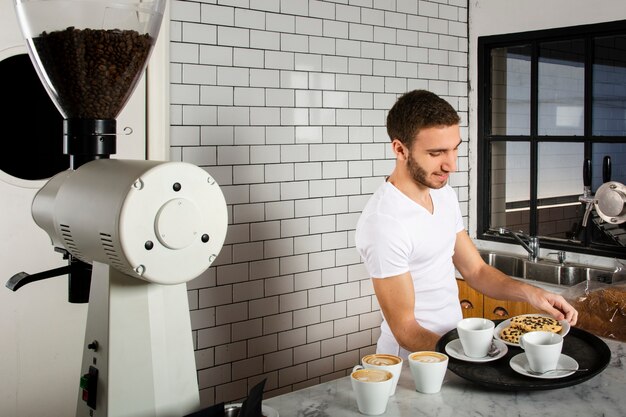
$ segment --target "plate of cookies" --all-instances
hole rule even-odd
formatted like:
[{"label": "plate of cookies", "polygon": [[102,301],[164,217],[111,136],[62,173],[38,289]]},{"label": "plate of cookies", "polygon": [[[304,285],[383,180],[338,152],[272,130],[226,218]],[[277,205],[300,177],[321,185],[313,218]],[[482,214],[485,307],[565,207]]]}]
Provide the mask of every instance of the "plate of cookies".
[{"label": "plate of cookies", "polygon": [[559,321],[547,315],[541,314],[526,314],[513,317],[503,321],[496,326],[494,330],[494,338],[501,341],[510,346],[519,346],[519,340],[524,333],[535,331],[550,331],[565,336],[570,331],[570,324],[565,320]]}]

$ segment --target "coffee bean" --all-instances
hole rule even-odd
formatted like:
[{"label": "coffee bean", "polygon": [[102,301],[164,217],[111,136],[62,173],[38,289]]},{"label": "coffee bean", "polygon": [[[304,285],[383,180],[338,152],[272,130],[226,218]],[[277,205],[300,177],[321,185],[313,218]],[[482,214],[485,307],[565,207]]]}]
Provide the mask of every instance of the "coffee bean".
[{"label": "coffee bean", "polygon": [[149,35],[129,30],[111,30],[79,29],[69,27],[63,31],[45,32],[32,39],[34,49],[53,88],[55,95],[67,118],[98,119],[115,119],[123,107],[135,82],[141,75],[146,63],[153,41]]}]

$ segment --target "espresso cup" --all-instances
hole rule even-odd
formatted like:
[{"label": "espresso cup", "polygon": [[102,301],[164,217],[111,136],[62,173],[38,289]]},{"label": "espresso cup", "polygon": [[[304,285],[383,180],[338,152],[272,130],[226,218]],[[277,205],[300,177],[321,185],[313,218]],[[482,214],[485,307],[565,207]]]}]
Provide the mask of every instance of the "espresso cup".
[{"label": "espresso cup", "polygon": [[562,351],[563,339],[561,335],[552,332],[544,331],[535,331],[524,334],[520,339],[520,346],[524,349],[530,370],[537,372],[545,372],[551,370],[556,369]]},{"label": "espresso cup", "polygon": [[481,358],[486,356],[491,345],[494,334],[494,322],[490,320],[482,318],[467,318],[460,321],[457,325],[457,330],[462,347],[466,356],[473,358]]},{"label": "espresso cup", "polygon": [[379,369],[391,372],[393,375],[392,387],[389,395],[391,396],[395,394],[398,381],[401,374],[403,360],[398,356],[387,354],[370,354],[362,358],[362,365],[357,365],[352,369],[355,370],[360,368],[369,369]]},{"label": "espresso cup", "polygon": [[416,391],[427,394],[436,393],[440,391],[446,372],[449,360],[447,355],[438,352],[428,351],[412,352],[408,357],[409,365],[414,380]]},{"label": "espresso cup", "polygon": [[351,384],[356,397],[357,406],[360,413],[370,415],[379,415],[385,412],[387,407],[390,392],[393,381],[393,373],[380,369],[367,369],[361,368],[354,370],[351,374]]}]

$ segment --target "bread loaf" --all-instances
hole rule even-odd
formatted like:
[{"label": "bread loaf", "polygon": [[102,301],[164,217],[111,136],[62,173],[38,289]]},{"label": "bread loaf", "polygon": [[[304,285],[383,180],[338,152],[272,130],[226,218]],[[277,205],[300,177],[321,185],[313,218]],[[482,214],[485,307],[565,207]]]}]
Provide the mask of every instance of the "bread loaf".
[{"label": "bread loaf", "polygon": [[618,286],[616,287],[608,287],[592,291],[587,294],[579,296],[572,303],[579,313],[577,326],[598,336],[614,339],[622,341],[626,341],[626,286]]}]

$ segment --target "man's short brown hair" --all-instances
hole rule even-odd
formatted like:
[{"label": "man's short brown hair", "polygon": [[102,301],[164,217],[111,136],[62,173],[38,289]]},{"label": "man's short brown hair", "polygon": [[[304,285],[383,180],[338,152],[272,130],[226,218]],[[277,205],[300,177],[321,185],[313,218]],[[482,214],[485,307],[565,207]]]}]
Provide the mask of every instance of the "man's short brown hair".
[{"label": "man's short brown hair", "polygon": [[460,118],[455,109],[446,101],[430,91],[424,90],[414,90],[404,94],[399,98],[389,112],[387,118],[387,131],[391,140],[397,139],[410,149],[413,141],[421,129],[439,126],[452,126],[460,123]]}]

